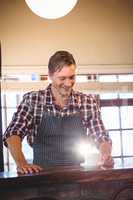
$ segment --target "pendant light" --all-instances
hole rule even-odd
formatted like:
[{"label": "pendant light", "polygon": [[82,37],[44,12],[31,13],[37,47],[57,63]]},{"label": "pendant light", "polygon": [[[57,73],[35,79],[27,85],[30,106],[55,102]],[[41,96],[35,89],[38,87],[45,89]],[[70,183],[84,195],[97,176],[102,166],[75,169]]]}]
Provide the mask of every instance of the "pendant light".
[{"label": "pendant light", "polygon": [[44,18],[49,19],[55,19],[60,18],[66,15],[73,9],[76,4],[78,0],[25,0],[26,3],[31,10],[37,15]]}]

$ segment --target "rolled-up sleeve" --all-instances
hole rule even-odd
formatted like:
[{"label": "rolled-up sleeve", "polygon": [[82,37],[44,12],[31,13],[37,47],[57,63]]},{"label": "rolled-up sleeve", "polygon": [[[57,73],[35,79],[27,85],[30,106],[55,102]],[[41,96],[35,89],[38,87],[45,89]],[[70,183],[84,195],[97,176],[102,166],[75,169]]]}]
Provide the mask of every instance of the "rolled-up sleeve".
[{"label": "rolled-up sleeve", "polygon": [[27,94],[25,94],[22,101],[18,107],[16,112],[14,114],[12,120],[8,126],[3,136],[3,141],[5,145],[6,146],[7,146],[6,139],[11,136],[13,135],[17,135],[20,136],[21,140],[27,135],[30,134],[32,126],[33,116],[33,110],[30,101],[28,92]]}]

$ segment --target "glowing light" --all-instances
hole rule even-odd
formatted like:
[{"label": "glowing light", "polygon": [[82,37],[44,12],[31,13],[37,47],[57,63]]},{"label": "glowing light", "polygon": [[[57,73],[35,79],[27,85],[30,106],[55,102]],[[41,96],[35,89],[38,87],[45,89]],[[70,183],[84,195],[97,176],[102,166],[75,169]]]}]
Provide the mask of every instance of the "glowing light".
[{"label": "glowing light", "polygon": [[86,143],[81,143],[79,146],[78,150],[80,154],[84,156],[88,156],[92,154],[98,153],[98,151],[95,146],[90,145],[92,144]]},{"label": "glowing light", "polygon": [[99,152],[95,146],[88,143],[81,143],[78,148],[78,153],[79,153],[83,156],[85,161],[81,165],[85,167],[96,166],[98,164],[99,158]]},{"label": "glowing light", "polygon": [[31,10],[37,15],[44,18],[51,19],[56,19],[62,17],[66,15],[73,9],[76,4],[78,0],[25,0],[26,3]]}]

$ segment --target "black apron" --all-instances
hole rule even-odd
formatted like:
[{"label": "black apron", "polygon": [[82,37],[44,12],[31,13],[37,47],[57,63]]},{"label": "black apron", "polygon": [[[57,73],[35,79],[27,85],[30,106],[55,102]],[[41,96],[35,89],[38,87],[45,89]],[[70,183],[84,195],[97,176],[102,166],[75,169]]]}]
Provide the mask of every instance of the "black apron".
[{"label": "black apron", "polygon": [[33,149],[33,163],[41,166],[45,168],[45,167],[63,165],[78,165],[82,162],[84,162],[84,157],[79,154],[78,149],[78,145],[85,139],[86,135],[86,128],[84,127],[79,113],[68,116],[54,116],[53,114],[44,112],[40,125],[38,129],[38,132],[34,140]]}]

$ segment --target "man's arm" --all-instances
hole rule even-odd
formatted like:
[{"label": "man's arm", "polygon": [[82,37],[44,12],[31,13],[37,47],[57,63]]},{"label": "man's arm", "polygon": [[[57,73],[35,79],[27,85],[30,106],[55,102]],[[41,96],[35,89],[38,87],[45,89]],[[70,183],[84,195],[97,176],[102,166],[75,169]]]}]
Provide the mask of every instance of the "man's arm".
[{"label": "man's arm", "polygon": [[23,174],[38,172],[42,170],[42,168],[40,166],[32,164],[28,164],[22,151],[22,146],[21,139],[20,137],[16,135],[13,135],[9,137],[6,140],[7,144],[12,156],[14,159],[16,163],[17,167],[17,171]]},{"label": "man's arm", "polygon": [[90,109],[86,110],[90,113],[90,119],[89,116],[86,120],[87,122],[87,126],[89,131],[89,135],[93,140],[94,142],[97,146],[100,152],[100,165],[102,165],[106,167],[113,167],[114,163],[114,161],[111,155],[112,151],[112,143],[111,138],[110,138],[108,133],[105,128],[101,117],[101,112],[100,107],[98,104],[98,102],[95,97],[91,96],[87,99],[87,103],[85,104],[89,105]]}]

